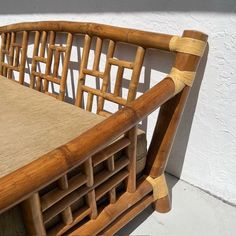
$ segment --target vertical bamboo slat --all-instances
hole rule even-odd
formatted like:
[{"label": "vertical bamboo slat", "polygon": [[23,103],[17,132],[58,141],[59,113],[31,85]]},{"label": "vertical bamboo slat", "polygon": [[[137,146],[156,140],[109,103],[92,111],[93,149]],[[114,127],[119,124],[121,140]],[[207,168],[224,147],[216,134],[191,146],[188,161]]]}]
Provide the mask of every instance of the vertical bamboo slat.
[{"label": "vertical bamboo slat", "polygon": [[46,236],[46,233],[45,228],[43,222],[42,214],[40,205],[40,201],[38,193],[35,193],[31,196],[21,204],[22,209],[24,213],[23,215],[27,232],[28,235],[35,235]]},{"label": "vertical bamboo slat", "polygon": [[13,65],[14,67],[18,67],[19,65],[19,61],[20,49],[17,45],[17,47],[15,47],[15,56]]},{"label": "vertical bamboo slat", "polygon": [[131,78],[131,82],[130,82],[128,95],[127,102],[128,103],[134,100],[136,95],[137,85],[138,87],[139,78],[143,62],[145,53],[145,49],[141,47],[138,47],[136,54],[135,60],[134,62],[134,66]]},{"label": "vertical bamboo slat", "polygon": [[[114,155],[113,155],[107,159],[107,167],[109,171],[113,172],[115,170],[115,166]],[[116,199],[116,189],[114,188],[112,188],[109,192],[110,203],[113,204],[111,203],[115,203]]]},{"label": "vertical bamboo slat", "polygon": [[137,128],[136,126],[126,133],[126,137],[128,137],[130,141],[131,144],[126,148],[126,155],[128,156],[129,160],[129,164],[128,168],[129,170],[129,174],[127,186],[127,192],[134,192],[136,189],[136,166],[137,148]]},{"label": "vertical bamboo slat", "polygon": [[[8,57],[10,44],[10,38],[11,34],[9,33],[7,33],[6,36],[6,41],[4,50],[5,52],[4,51],[4,56],[6,56],[6,60],[8,61]],[[5,65],[3,68],[3,76],[5,76],[6,78],[7,74],[7,68]]]},{"label": "vertical bamboo slat", "polygon": [[66,49],[64,61],[62,70],[62,74],[60,83],[59,100],[64,100],[65,94],[66,78],[67,78],[68,70],[68,66],[70,58],[71,51],[73,39],[73,35],[70,33],[68,33],[66,45]]},{"label": "vertical bamboo slat", "polygon": [[[67,207],[61,212],[63,220],[66,225],[69,224],[71,224],[73,222],[72,211],[71,213],[71,209],[69,206]],[[63,190],[69,189],[68,188],[68,184],[67,175],[65,175],[59,179],[58,182],[59,187]]]},{"label": "vertical bamboo slat", "polygon": [[98,71],[100,59],[102,48],[102,44],[103,42],[101,38],[97,37],[96,45],[95,50],[95,54],[94,58],[93,69],[94,71]]},{"label": "vertical bamboo slat", "polygon": [[23,32],[22,41],[21,58],[20,66],[19,71],[19,83],[22,84],[24,83],[24,77],[25,69],[26,59],[28,40],[28,32],[26,31]]},{"label": "vertical bamboo slat", "polygon": [[3,75],[3,67],[2,63],[4,62],[5,53],[3,52],[5,49],[6,38],[6,34],[4,33],[2,33],[1,36],[1,42],[0,57],[0,75]]},{"label": "vertical bamboo slat", "polygon": [[[87,200],[88,204],[91,209],[91,219],[92,219],[96,218],[98,213],[97,210],[97,206],[96,202],[95,193],[94,189],[87,194]],[[92,165],[92,161],[91,156],[84,164],[85,168],[85,172],[87,176],[88,179],[87,184],[88,187],[92,187],[94,183],[93,170]]]},{"label": "vertical bamboo slat", "polygon": [[116,79],[114,91],[114,95],[117,96],[119,96],[121,90],[122,84],[122,79],[124,71],[124,67],[123,66],[119,66],[118,69]]},{"label": "vertical bamboo slat", "polygon": [[[14,49],[13,45],[15,42],[16,37],[15,32],[12,32],[11,35],[10,45],[9,52],[8,61],[8,65],[13,66],[14,53]],[[12,68],[7,68],[7,78],[12,79],[13,72]]]},{"label": "vertical bamboo slat", "polygon": [[[49,42],[47,58],[46,66],[45,70],[45,74],[46,76],[50,74],[51,68],[52,59],[53,55],[53,51],[51,47],[51,45],[54,45],[55,44],[55,40],[56,34],[54,31],[50,31],[49,38]],[[44,79],[43,90],[43,92],[48,92],[48,88],[49,82],[47,79]],[[59,57],[58,59],[59,61]],[[57,63],[57,61],[55,62]],[[58,64],[59,62],[58,60]]]},{"label": "vertical bamboo slat", "polygon": [[[111,65],[109,62],[109,58],[112,58],[114,53],[115,47],[115,43],[112,39],[111,41],[110,39],[107,54],[107,56],[105,68],[103,80],[101,91],[104,94],[106,92],[109,85]],[[99,97],[98,102],[97,113],[101,112],[103,110],[104,102],[104,98],[100,96]]]},{"label": "vertical bamboo slat", "polygon": [[35,58],[38,54],[39,47],[40,37],[40,32],[38,31],[35,32],[34,42],[34,46],[32,59],[32,63],[30,77],[30,88],[34,88],[35,84],[35,75],[31,72],[35,72],[36,71],[37,63],[35,59]]},{"label": "vertical bamboo slat", "polygon": [[82,104],[83,94],[82,85],[84,85],[85,81],[85,76],[86,76],[84,72],[83,71],[87,66],[89,54],[91,42],[91,37],[87,34],[86,33],[84,41],[84,45],[83,49],[81,62],[80,64],[79,79],[77,91],[77,95],[76,104],[74,104],[82,108]]},{"label": "vertical bamboo slat", "polygon": [[[47,37],[48,33],[45,31],[44,30],[41,34],[41,41],[39,55],[41,58],[45,56],[46,46],[47,41]],[[42,77],[41,79],[38,75],[36,78],[36,87],[35,89],[39,91],[41,90],[42,86]]]}]

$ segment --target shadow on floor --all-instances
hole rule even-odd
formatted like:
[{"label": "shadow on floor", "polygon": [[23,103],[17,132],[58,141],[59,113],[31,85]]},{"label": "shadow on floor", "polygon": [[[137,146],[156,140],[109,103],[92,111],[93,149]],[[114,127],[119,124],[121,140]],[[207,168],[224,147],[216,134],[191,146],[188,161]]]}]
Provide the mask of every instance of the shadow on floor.
[{"label": "shadow on floor", "polygon": [[[125,235],[129,235],[140,225],[154,212],[152,206],[149,206],[141,213],[137,216],[125,226],[118,232],[115,234],[120,236]],[[167,173],[166,178],[167,184],[169,188],[169,192],[171,199],[172,197],[172,190],[173,188],[179,180],[179,179],[172,175],[168,174]],[[165,214],[163,213],[156,213],[159,214]],[[146,234],[142,235],[143,236]]]}]

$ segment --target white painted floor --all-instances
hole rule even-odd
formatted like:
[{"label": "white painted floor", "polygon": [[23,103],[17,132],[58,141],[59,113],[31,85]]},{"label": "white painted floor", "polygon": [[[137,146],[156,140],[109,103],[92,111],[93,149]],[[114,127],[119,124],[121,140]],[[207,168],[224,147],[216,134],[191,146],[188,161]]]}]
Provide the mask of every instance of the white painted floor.
[{"label": "white painted floor", "polygon": [[151,207],[147,208],[143,213],[138,216],[125,227],[118,232],[117,235],[141,235],[174,236],[236,236],[236,207],[227,204],[203,191],[171,176],[168,176],[167,179],[171,195],[172,193],[172,210],[168,213],[163,214],[155,212],[154,213]]}]

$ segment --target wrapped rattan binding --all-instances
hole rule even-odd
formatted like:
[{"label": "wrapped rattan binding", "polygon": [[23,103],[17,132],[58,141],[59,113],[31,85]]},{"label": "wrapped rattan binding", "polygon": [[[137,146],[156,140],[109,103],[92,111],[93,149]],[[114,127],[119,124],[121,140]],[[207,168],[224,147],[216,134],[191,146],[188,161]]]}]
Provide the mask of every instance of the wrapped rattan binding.
[{"label": "wrapped rattan binding", "polygon": [[152,178],[151,176],[147,176],[146,180],[152,185],[153,191],[153,197],[154,201],[162,198],[167,196],[168,194],[168,188],[166,182],[166,180],[164,174],[162,174],[162,175],[156,178]]},{"label": "wrapped rattan binding", "polygon": [[187,53],[192,55],[199,56],[201,57],[203,54],[206,46],[206,42],[199,40],[191,38],[185,37],[173,36],[170,41],[169,43],[169,47],[170,51],[180,52],[183,53]]},{"label": "wrapped rattan binding", "polygon": [[175,85],[175,94],[179,93],[186,85],[190,87],[192,87],[192,86],[195,76],[196,73],[191,71],[181,71],[174,67],[170,70],[172,71],[166,76],[172,79]]}]

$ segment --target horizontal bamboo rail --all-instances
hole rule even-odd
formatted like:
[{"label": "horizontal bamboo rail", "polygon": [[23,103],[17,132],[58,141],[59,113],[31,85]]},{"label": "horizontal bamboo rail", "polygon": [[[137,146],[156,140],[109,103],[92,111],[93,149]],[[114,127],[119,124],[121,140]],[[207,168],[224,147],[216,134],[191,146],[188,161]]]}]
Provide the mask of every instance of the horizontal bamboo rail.
[{"label": "horizontal bamboo rail", "polygon": [[[59,147],[29,164],[6,176],[0,179],[0,212],[1,212],[15,205],[28,197],[33,193],[52,182],[61,177],[71,169],[85,162],[92,155],[100,151],[127,131],[136,125],[148,115],[173,96],[175,91],[175,86],[173,82],[170,78],[166,78],[141,96],[119,111],[105,120],[68,143]],[[104,135],[100,135],[101,131]]]},{"label": "horizontal bamboo rail", "polygon": [[[40,22],[30,22],[13,24],[1,27],[0,28],[0,33],[14,32],[23,31],[43,31],[68,32],[78,34],[87,34],[91,36],[95,35],[102,38],[107,38],[116,41],[121,41],[133,44],[136,44],[143,47],[154,48],[165,50],[169,50],[169,42],[173,35],[164,34],[144,31],[125,28],[112,26],[101,24],[85,22],[72,22],[62,21],[58,22],[54,21],[44,21]],[[144,38],[144,33],[145,35],[145,41]]]}]

